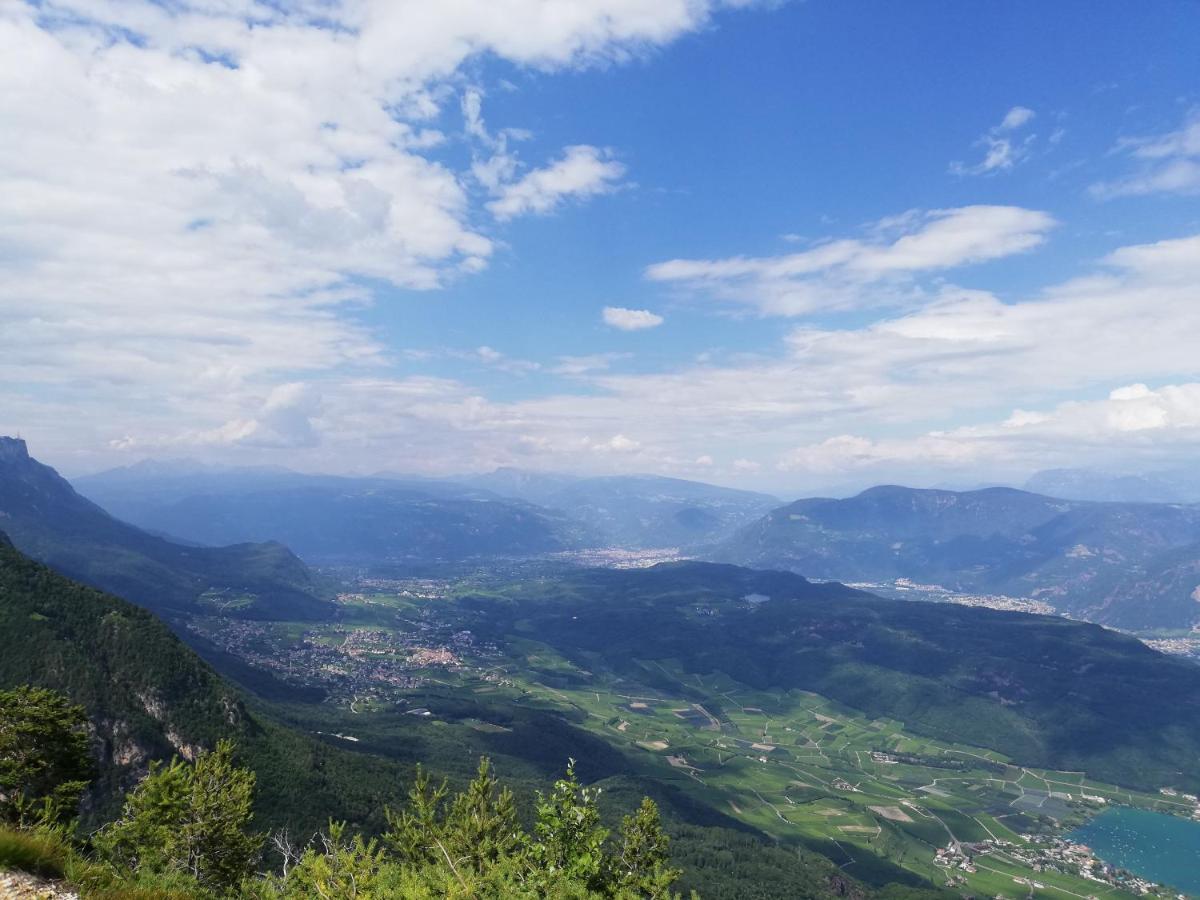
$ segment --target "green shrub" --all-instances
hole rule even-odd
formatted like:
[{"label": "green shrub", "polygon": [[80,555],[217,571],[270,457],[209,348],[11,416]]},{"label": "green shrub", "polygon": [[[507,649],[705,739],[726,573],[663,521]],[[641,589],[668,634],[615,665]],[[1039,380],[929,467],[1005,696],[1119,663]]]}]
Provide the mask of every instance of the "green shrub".
[{"label": "green shrub", "polygon": [[82,707],[73,705],[64,696],[48,689],[24,686],[0,692],[0,819],[22,825],[38,824],[47,825],[63,823],[75,818],[80,798],[93,774],[86,729],[87,720]]},{"label": "green shrub", "polygon": [[187,874],[202,886],[217,891],[233,889],[252,872],[263,842],[262,836],[249,832],[254,781],[253,772],[233,766],[233,744],[222,740],[214,751],[200,756],[192,766],[176,759],[168,766],[155,766],[127,798],[121,818],[97,832],[92,841],[100,854],[120,871],[162,876]]}]

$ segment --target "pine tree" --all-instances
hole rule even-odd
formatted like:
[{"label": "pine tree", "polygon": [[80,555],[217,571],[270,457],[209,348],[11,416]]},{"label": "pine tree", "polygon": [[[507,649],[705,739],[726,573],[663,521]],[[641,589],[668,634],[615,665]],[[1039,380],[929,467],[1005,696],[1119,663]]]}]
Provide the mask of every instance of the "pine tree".
[{"label": "pine tree", "polygon": [[578,882],[589,890],[605,891],[608,865],[603,846],[609,832],[601,826],[598,807],[599,789],[580,786],[575,770],[575,761],[571,759],[564,777],[556,781],[549,797],[539,793],[535,826],[536,841],[531,849],[532,859],[537,869],[552,882],[557,877]]},{"label": "pine tree", "polygon": [[95,845],[110,861],[127,870],[165,873],[186,871],[204,886],[215,889],[231,889],[251,872],[264,838],[249,831],[255,774],[233,766],[233,744],[221,740],[213,752],[200,756],[192,766],[176,758],[167,766],[155,766],[127,798],[121,819],[103,828],[94,838]]},{"label": "pine tree", "polygon": [[402,861],[415,863],[444,864],[456,871],[463,867],[479,873],[501,861],[520,857],[528,840],[518,821],[512,792],[500,787],[488,759],[484,757],[480,761],[476,776],[463,792],[456,795],[446,804],[446,783],[433,788],[426,772],[419,768],[406,807],[399,814],[386,810],[389,828],[383,839]]},{"label": "pine tree", "polygon": [[0,691],[0,818],[21,825],[39,824],[44,825],[61,824],[75,817],[81,796],[93,774],[84,710],[53,690],[23,686],[9,691]]},{"label": "pine tree", "polygon": [[668,851],[669,839],[663,830],[657,805],[648,797],[643,799],[640,807],[634,815],[623,817],[620,849],[615,861],[615,879],[618,886],[639,896],[658,900],[671,897],[670,888],[682,873],[668,865]]}]

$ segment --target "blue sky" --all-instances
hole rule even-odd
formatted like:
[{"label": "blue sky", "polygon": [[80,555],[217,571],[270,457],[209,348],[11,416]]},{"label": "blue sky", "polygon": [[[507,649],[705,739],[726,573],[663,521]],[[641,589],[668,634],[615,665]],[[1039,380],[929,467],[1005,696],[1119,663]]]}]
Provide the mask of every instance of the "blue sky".
[{"label": "blue sky", "polygon": [[0,429],[29,436],[35,452],[74,472],[156,456],[193,456],[225,462],[278,462],[309,470],[447,472],[507,466],[594,472],[650,471],[791,493],[885,480],[930,484],[1019,480],[1038,468],[1076,464],[1128,471],[1174,465],[1193,456],[1200,433],[1200,295],[1200,7],[1195,4],[794,2],[752,3],[509,0],[436,6],[356,0],[316,6],[105,4],[66,0],[0,12],[0,121],[19,138],[0,151],[0,186],[13,201],[0,216],[0,258],[12,276],[0,290]]}]

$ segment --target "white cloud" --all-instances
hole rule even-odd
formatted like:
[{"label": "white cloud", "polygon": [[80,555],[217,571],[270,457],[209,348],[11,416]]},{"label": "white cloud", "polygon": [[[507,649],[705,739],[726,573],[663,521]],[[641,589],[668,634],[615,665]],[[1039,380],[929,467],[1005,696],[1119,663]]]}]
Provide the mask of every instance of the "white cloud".
[{"label": "white cloud", "polygon": [[569,376],[581,376],[609,369],[614,361],[629,357],[627,353],[608,352],[576,356],[560,356],[557,363],[552,370],[555,374]]},{"label": "white cloud", "polygon": [[620,453],[624,454],[633,453],[642,448],[641,443],[619,433],[607,441],[591,444],[591,448],[596,452],[607,453]]},{"label": "white cloud", "polygon": [[[0,293],[0,404],[9,427],[29,427],[46,412],[76,410],[57,429],[41,428],[53,447],[101,445],[118,436],[153,431],[152,440],[208,434],[215,441],[241,440],[251,421],[263,433],[261,404],[276,384],[350,377],[387,364],[388,356],[352,314],[371,299],[373,282],[429,290],[487,267],[496,240],[474,224],[482,218],[465,173],[428,155],[445,139],[434,121],[459,86],[463,64],[484,55],[544,71],[622,61],[705,25],[720,4],[703,0],[667,0],[649,5],[628,0],[464,0],[452,4],[358,0],[266,4],[245,0],[113,3],[78,0],[0,3],[0,254],[6,266]],[[562,200],[608,190],[623,168],[601,150],[575,146],[557,163],[519,178],[519,164],[502,161],[493,175],[500,217],[550,210]],[[461,96],[465,128],[476,140],[488,136],[481,85]],[[285,440],[300,444],[309,438],[292,430]]]},{"label": "white cloud", "polygon": [[566,199],[588,197],[611,192],[625,171],[624,166],[613,159],[608,151],[585,145],[567,147],[563,156],[546,167],[528,172],[518,180],[508,183],[496,183],[497,198],[487,204],[489,209],[501,222],[526,213],[545,214],[557,209]]},{"label": "white cloud", "polygon": [[322,405],[320,392],[311,386],[300,382],[281,383],[273,388],[252,417],[230,419],[217,427],[208,429],[193,429],[149,439],[142,439],[129,435],[110,441],[110,446],[120,449],[160,449],[174,447],[225,447],[240,446],[264,449],[298,449],[315,447],[320,441],[313,419],[320,414]]},{"label": "white cloud", "polygon": [[1110,464],[1118,459],[1181,460],[1191,455],[1200,443],[1200,382],[1151,388],[1139,383],[1113,390],[1105,400],[1065,402],[1040,413],[1017,409],[1003,421],[905,437],[879,440],[848,434],[797,447],[782,455],[777,467],[782,471],[819,474],[882,471],[938,472],[943,476],[971,470],[977,477],[1009,468],[1020,473],[1051,465]]},{"label": "white cloud", "polygon": [[455,354],[461,358],[473,361],[510,374],[526,374],[541,369],[540,364],[534,361],[512,358],[488,346],[484,345],[467,354]]},{"label": "white cloud", "polygon": [[1125,139],[1118,147],[1138,161],[1138,172],[1122,179],[1094,184],[1090,189],[1093,195],[1102,198],[1159,193],[1188,195],[1200,193],[1200,111],[1193,111],[1177,131],[1152,137]]},{"label": "white cloud", "polygon": [[641,310],[618,307],[605,307],[602,311],[602,316],[604,323],[614,328],[625,331],[633,331],[649,329],[659,326],[665,321],[663,317],[647,310]]},{"label": "white cloud", "polygon": [[650,266],[645,273],[652,281],[678,283],[720,299],[751,305],[764,315],[800,316],[823,310],[887,305],[914,300],[917,276],[1025,252],[1040,245],[1056,223],[1048,213],[1008,206],[973,206],[954,209],[912,212],[873,224],[870,239],[843,239],[827,242],[801,252],[773,257],[737,257],[713,260],[671,260]]},{"label": "white cloud", "polygon": [[1035,112],[1027,107],[1015,106],[1010,109],[999,124],[990,129],[975,142],[975,146],[982,147],[985,151],[983,159],[977,164],[970,166],[958,161],[950,163],[950,172],[957,175],[986,175],[1009,170],[1029,156],[1036,135],[1030,134],[1019,140],[1014,133],[1020,130],[1035,118]]},{"label": "white cloud", "polygon": [[[1148,459],[1187,461],[1200,447],[1200,386],[1196,386],[1193,335],[1200,331],[1200,240],[1199,236],[1121,248],[1102,259],[1092,273],[1004,303],[985,291],[946,288],[919,308],[847,329],[794,328],[778,353],[650,373],[616,373],[589,359],[575,376],[586,389],[506,402],[491,400],[469,384],[445,379],[368,377],[321,380],[319,402],[304,414],[321,439],[317,446],[275,450],[267,458],[298,461],[309,468],[344,468],[347,460],[368,460],[370,472],[383,468],[440,473],[505,465],[618,472],[686,473],[778,490],[780,478],[816,489],[839,473],[866,480],[937,481],[950,472],[968,479],[1019,478],[1038,468]],[[247,422],[262,422],[269,395],[235,394],[234,402],[247,412],[231,418],[225,401],[192,408],[219,433],[188,436],[202,450],[235,445],[243,455],[257,450]],[[143,448],[154,445],[156,422],[122,419],[110,434],[129,435]],[[980,424],[958,427],[964,417]]]},{"label": "white cloud", "polygon": [[1020,128],[1032,120],[1035,116],[1035,112],[1028,108],[1021,106],[1015,106],[1007,112],[999,127],[1000,130],[1007,131],[1015,130]]},{"label": "white cloud", "polygon": [[916,462],[935,467],[953,467],[965,463],[978,461],[978,449],[973,443],[956,441],[937,434],[910,439],[875,440],[853,435],[838,435],[817,443],[796,448],[782,456],[778,464],[779,470],[822,474],[851,471],[887,464],[909,464]]}]

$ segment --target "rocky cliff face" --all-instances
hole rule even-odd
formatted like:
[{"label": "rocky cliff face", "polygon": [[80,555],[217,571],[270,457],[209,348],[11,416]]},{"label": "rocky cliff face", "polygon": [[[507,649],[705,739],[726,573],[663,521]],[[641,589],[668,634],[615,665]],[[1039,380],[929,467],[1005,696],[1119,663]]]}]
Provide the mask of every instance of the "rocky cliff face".
[{"label": "rocky cliff face", "polygon": [[0,436],[0,463],[17,462],[29,459],[27,444],[23,439],[4,436]]}]

